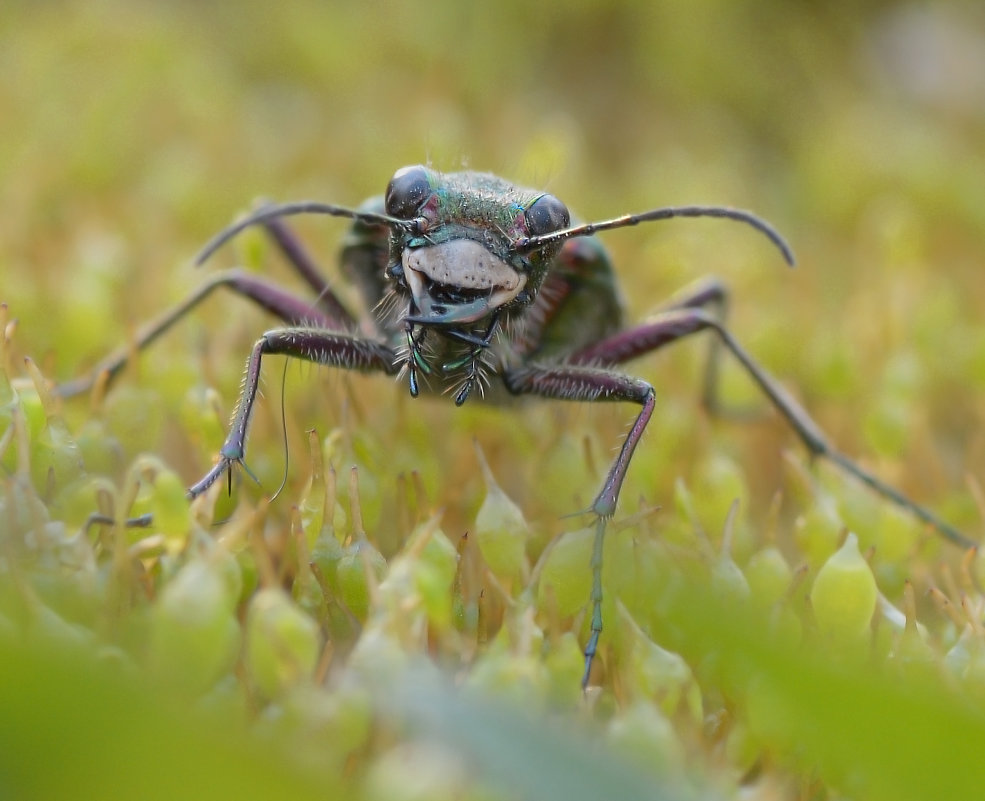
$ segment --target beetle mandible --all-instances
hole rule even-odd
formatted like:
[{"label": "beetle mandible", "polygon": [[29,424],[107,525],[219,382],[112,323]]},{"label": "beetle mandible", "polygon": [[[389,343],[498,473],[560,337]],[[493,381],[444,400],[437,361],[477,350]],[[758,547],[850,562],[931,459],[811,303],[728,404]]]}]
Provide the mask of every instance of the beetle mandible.
[{"label": "beetle mandible", "polygon": [[[201,251],[198,264],[244,228],[261,224],[317,297],[314,302],[294,296],[271,282],[239,270],[222,271],[137,336],[136,350],[148,345],[218,287],[225,286],[271,312],[286,325],[263,333],[248,358],[242,391],[216,463],[187,493],[196,498],[243,459],[264,356],[275,354],[348,369],[382,373],[406,380],[411,395],[450,388],[457,406],[476,396],[489,400],[517,394],[572,401],[625,401],[641,407],[588,511],[596,518],[592,561],[591,620],[582,685],[587,686],[602,627],[602,545],[607,522],[614,514],[629,463],[655,407],[653,386],[616,368],[626,362],[705,329],[714,333],[712,359],[722,347],[735,357],[813,456],[826,458],[964,548],[977,547],[973,541],[836,450],[809,415],[738,343],[721,319],[727,290],[720,282],[709,280],[641,324],[625,328],[614,270],[596,232],[674,217],[720,217],[746,223],[768,237],[792,266],[791,248],[769,224],[749,212],[717,206],[667,207],[589,224],[573,224],[567,207],[551,194],[515,186],[495,175],[471,172],[444,173],[420,165],[401,168],[392,177],[384,194],[355,209],[314,202],[267,205],[221,232]],[[310,212],[353,219],[342,249],[342,271],[357,287],[372,311],[368,319],[357,319],[340,301],[281,218]],[[102,373],[111,379],[125,364],[133,347],[104,359],[89,376],[61,386],[63,396],[87,390]]]}]

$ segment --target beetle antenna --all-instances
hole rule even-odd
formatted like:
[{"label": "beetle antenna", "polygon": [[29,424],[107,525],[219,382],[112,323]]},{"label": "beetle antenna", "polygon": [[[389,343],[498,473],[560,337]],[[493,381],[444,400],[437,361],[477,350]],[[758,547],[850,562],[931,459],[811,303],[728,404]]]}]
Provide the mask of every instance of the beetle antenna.
[{"label": "beetle antenna", "polygon": [[391,228],[409,228],[413,222],[374,212],[356,210],[315,201],[301,201],[281,204],[266,205],[216,234],[203,248],[195,259],[195,265],[200,266],[217,250],[228,241],[248,227],[282,217],[306,214],[322,214],[353,219],[372,225],[381,225]]},{"label": "beetle antenna", "polygon": [[635,225],[645,222],[683,217],[705,217],[724,218],[738,221],[751,226],[766,236],[777,248],[790,266],[794,266],[795,260],[792,250],[786,241],[769,222],[748,211],[728,207],[708,206],[684,206],[659,208],[633,215],[626,215],[608,220],[574,226],[558,231],[540,236],[521,238],[514,244],[518,251],[528,251],[576,237],[588,236],[600,231]]}]

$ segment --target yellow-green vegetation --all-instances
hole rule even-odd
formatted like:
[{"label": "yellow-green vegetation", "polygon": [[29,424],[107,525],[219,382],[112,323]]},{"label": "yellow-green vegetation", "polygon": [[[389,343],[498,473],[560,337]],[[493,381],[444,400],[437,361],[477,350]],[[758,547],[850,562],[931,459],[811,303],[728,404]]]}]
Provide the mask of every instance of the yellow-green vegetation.
[{"label": "yellow-green vegetation", "polygon": [[[796,3],[720,0],[680,3],[194,3],[12,1],[0,8],[0,437],[0,796],[13,798],[572,799],[609,798],[975,799],[985,782],[985,601],[982,556],[962,552],[827,464],[814,464],[734,364],[722,373],[723,403],[752,415],[711,417],[699,403],[705,342],[690,341],[631,366],[657,388],[658,408],[635,458],[605,544],[603,637],[590,691],[579,689],[590,583],[591,520],[569,515],[587,507],[634,409],[544,403],[495,408],[408,396],[406,385],[291,364],[286,373],[287,484],[268,502],[285,473],[278,359],[270,360],[246,459],[260,486],[241,474],[189,506],[182,489],[207,470],[222,441],[250,342],[273,321],[221,292],[89,398],[62,400],[49,391],[132,338],[136,328],[202,283],[189,260],[208,237],[261,196],[356,205],[408,162],[488,170],[556,194],[584,219],[694,201],[748,207],[773,222],[795,246],[796,271],[744,227],[706,220],[651,224],[605,235],[624,281],[631,319],[639,319],[694,277],[715,271],[734,289],[729,322],[739,340],[801,400],[840,448],[977,540],[981,537],[985,458],[984,171],[985,18],[979,4]],[[295,283],[262,237],[250,233],[215,259]],[[331,275],[344,222],[314,218],[296,226]],[[149,514],[149,527],[123,527],[124,518]]]}]

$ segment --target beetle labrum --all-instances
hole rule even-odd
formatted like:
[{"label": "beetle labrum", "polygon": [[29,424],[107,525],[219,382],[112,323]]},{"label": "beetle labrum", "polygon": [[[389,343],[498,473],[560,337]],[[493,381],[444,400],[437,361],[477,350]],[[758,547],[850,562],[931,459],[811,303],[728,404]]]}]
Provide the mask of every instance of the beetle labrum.
[{"label": "beetle labrum", "polygon": [[[267,205],[218,234],[199,255],[199,264],[244,228],[262,224],[292,266],[316,294],[314,302],[294,296],[273,283],[240,270],[219,272],[177,307],[150,324],[136,339],[136,349],[144,348],[221,285],[270,311],[286,325],[263,333],[248,358],[242,391],[216,464],[187,491],[196,498],[244,458],[246,436],[255,403],[263,356],[276,354],[352,370],[379,372],[406,380],[411,394],[450,388],[457,406],[476,396],[491,400],[511,394],[573,401],[627,401],[641,407],[588,511],[597,519],[592,561],[591,622],[582,684],[587,685],[602,628],[602,547],[607,521],[614,515],[625,474],[656,403],[652,385],[613,368],[699,331],[710,330],[717,338],[713,345],[731,352],[812,454],[827,458],[961,547],[974,548],[977,544],[837,451],[803,409],[746,352],[725,326],[719,312],[727,296],[723,284],[710,280],[637,326],[624,328],[614,269],[594,233],[674,217],[719,217],[743,222],[765,235],[793,265],[791,249],[769,224],[748,212],[722,207],[690,206],[663,208],[589,224],[573,224],[565,204],[548,193],[516,187],[496,176],[471,172],[441,173],[420,165],[398,169],[384,194],[354,209],[314,202]],[[282,218],[311,212],[353,219],[340,256],[344,274],[357,286],[372,312],[368,320],[357,319],[339,300]],[[87,390],[100,374],[117,375],[135,349],[133,345],[99,364],[90,376],[61,386],[63,396]]]}]

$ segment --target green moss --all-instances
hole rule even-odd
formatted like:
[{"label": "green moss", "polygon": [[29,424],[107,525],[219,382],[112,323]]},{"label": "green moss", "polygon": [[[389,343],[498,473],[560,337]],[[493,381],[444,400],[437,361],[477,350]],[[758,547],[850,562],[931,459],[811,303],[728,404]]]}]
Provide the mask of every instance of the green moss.
[{"label": "green moss", "polygon": [[[286,383],[287,483],[275,501],[265,502],[285,474],[276,359],[269,366],[246,458],[254,474],[189,505],[181,489],[208,469],[222,440],[248,349],[270,318],[220,293],[89,398],[51,399],[23,356],[51,383],[76,377],[203,281],[189,261],[206,238],[261,196],[358,204],[405,162],[484,169],[555,193],[586,219],[693,201],[751,207],[781,228],[799,255],[795,272],[744,228],[708,221],[662,223],[606,234],[635,321],[696,276],[715,271],[731,285],[730,324],[739,340],[804,403],[838,447],[972,535],[981,528],[974,476],[982,475],[982,218],[980,101],[959,72],[940,95],[922,93],[891,55],[911,12],[855,4],[801,5],[777,2],[501,4],[294,4],[276,11],[256,0],[236,6],[66,1],[5,6],[0,22],[0,349],[0,783],[15,797],[392,797],[520,798],[685,797],[688,783],[711,797],[975,798],[983,701],[980,565],[829,466],[813,465],[743,372],[724,360],[723,405],[752,413],[715,418],[700,406],[704,344],[690,341],[625,367],[655,384],[658,408],[633,461],[607,541],[597,686],[580,693],[594,530],[584,516],[633,410],[556,404],[453,408],[447,399],[412,400],[392,381],[291,366]],[[247,237],[206,270],[237,263],[298,289],[262,237]],[[332,279],[342,223],[306,219],[297,228]],[[923,11],[957,52],[982,15],[972,7]],[[846,528],[858,538],[851,568],[865,580],[860,604],[829,581]],[[114,520],[153,510],[149,529],[86,523],[94,511]],[[474,437],[501,488],[488,497]]]}]

